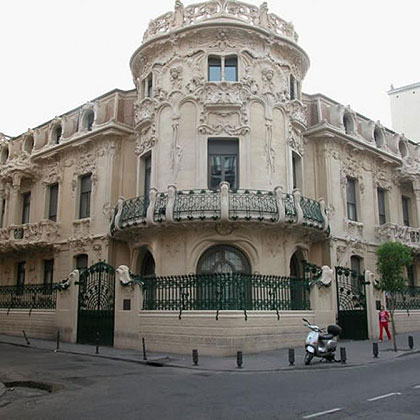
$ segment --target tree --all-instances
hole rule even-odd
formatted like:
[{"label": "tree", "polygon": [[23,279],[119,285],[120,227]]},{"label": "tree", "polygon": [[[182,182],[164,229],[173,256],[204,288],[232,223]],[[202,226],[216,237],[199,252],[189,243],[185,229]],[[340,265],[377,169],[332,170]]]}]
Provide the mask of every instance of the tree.
[{"label": "tree", "polygon": [[394,316],[396,297],[398,293],[404,293],[408,284],[407,279],[404,275],[404,268],[412,263],[412,255],[410,249],[401,243],[389,241],[378,247],[377,252],[377,266],[378,272],[381,276],[378,285],[380,289],[388,294],[390,305],[391,324],[393,339],[394,351],[397,351],[396,336],[396,332],[394,320]]}]

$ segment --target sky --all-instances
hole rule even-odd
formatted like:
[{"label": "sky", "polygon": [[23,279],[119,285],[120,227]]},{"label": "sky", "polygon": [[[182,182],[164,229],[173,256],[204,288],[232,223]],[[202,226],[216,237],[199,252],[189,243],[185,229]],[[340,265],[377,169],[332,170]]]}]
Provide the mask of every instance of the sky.
[{"label": "sky", "polygon": [[[129,67],[129,59],[140,43],[150,20],[173,8],[174,0],[74,0],[70,1],[56,0],[2,0],[0,7],[0,132],[10,136],[16,136],[115,88],[128,90],[134,87]],[[305,93],[322,93],[375,121],[380,120],[385,126],[392,128],[387,93],[391,84],[397,87],[420,81],[418,43],[420,36],[420,25],[418,21],[420,7],[415,0],[268,0],[269,9],[284,19],[293,22],[299,35],[299,43],[311,58],[311,66],[303,84]],[[184,5],[192,4],[192,1],[184,1]]]}]

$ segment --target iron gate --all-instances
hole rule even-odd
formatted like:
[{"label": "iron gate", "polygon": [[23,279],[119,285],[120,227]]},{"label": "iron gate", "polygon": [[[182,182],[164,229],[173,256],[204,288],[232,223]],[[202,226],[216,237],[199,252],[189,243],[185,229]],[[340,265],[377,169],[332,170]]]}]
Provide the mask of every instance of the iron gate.
[{"label": "iron gate", "polygon": [[363,340],[368,338],[367,312],[366,303],[366,285],[364,279],[364,274],[360,274],[353,270],[343,267],[336,267],[337,302],[338,314],[338,323],[343,329],[342,334],[339,336],[344,339]]},{"label": "iron gate", "polygon": [[77,342],[83,344],[95,344],[98,339],[98,344],[103,345],[112,346],[114,337],[114,312],[115,290],[115,271],[113,267],[103,262],[99,262],[86,269],[81,272],[79,282],[78,315],[78,319]]}]

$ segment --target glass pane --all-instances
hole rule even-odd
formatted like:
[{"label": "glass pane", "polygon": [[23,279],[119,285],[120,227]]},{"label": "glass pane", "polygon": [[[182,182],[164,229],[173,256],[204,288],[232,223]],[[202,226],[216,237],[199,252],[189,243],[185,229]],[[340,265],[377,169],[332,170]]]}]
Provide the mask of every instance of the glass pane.
[{"label": "glass pane", "polygon": [[236,175],[236,163],[237,159],[236,156],[231,156],[229,157],[225,157],[224,164],[224,181],[229,182],[231,188],[237,188]]},{"label": "glass pane", "polygon": [[237,68],[238,70],[237,63],[237,58],[235,57],[230,57],[225,59],[225,80],[227,81],[234,82],[238,80],[238,75]]},{"label": "glass pane", "polygon": [[79,217],[81,218],[85,218],[90,216],[90,192],[86,192],[88,193],[82,193],[80,197],[80,213]]},{"label": "glass pane", "polygon": [[348,209],[348,219],[353,221],[357,221],[357,219],[356,206],[354,204],[348,203],[347,207]]},{"label": "glass pane", "polygon": [[410,202],[409,198],[403,196],[402,198],[403,216],[403,222],[405,226],[410,226],[410,216],[409,212]]},{"label": "glass pane", "polygon": [[347,202],[355,204],[356,202],[355,182],[353,179],[352,179],[347,179]]},{"label": "glass pane", "polygon": [[240,251],[230,247],[214,247],[207,251],[200,259],[198,273],[230,273],[237,272],[248,273],[250,270],[249,265],[244,255]]},{"label": "glass pane", "polygon": [[221,59],[218,57],[209,57],[208,64],[208,80],[211,81],[221,81]]},{"label": "glass pane", "polygon": [[49,213],[48,218],[51,220],[56,221],[57,212],[58,196],[58,184],[53,184],[55,185],[50,186],[49,190],[50,190],[49,211]]},{"label": "glass pane", "polygon": [[91,175],[86,175],[82,177],[81,178],[81,193],[90,192],[91,190]]},{"label": "glass pane", "polygon": [[76,269],[80,270],[84,269],[88,267],[88,256],[85,254],[81,254],[76,257]]}]

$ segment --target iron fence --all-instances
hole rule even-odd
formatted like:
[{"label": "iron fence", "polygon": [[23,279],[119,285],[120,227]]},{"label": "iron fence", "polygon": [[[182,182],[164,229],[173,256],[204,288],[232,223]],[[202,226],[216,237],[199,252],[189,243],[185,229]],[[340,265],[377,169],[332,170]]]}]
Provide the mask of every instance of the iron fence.
[{"label": "iron fence", "polygon": [[260,311],[269,310],[310,310],[309,291],[309,282],[303,279],[270,275],[263,275],[235,273],[221,273],[217,274],[184,275],[154,277],[139,277],[135,280],[142,284],[144,295],[143,310],[256,310]]},{"label": "iron fence", "polygon": [[411,286],[413,287],[408,287],[405,291],[397,294],[395,304],[395,309],[400,310],[420,310],[420,287]]},{"label": "iron fence", "polygon": [[29,284],[27,285],[18,285],[0,286],[0,308],[7,309],[56,309],[57,284]]}]

